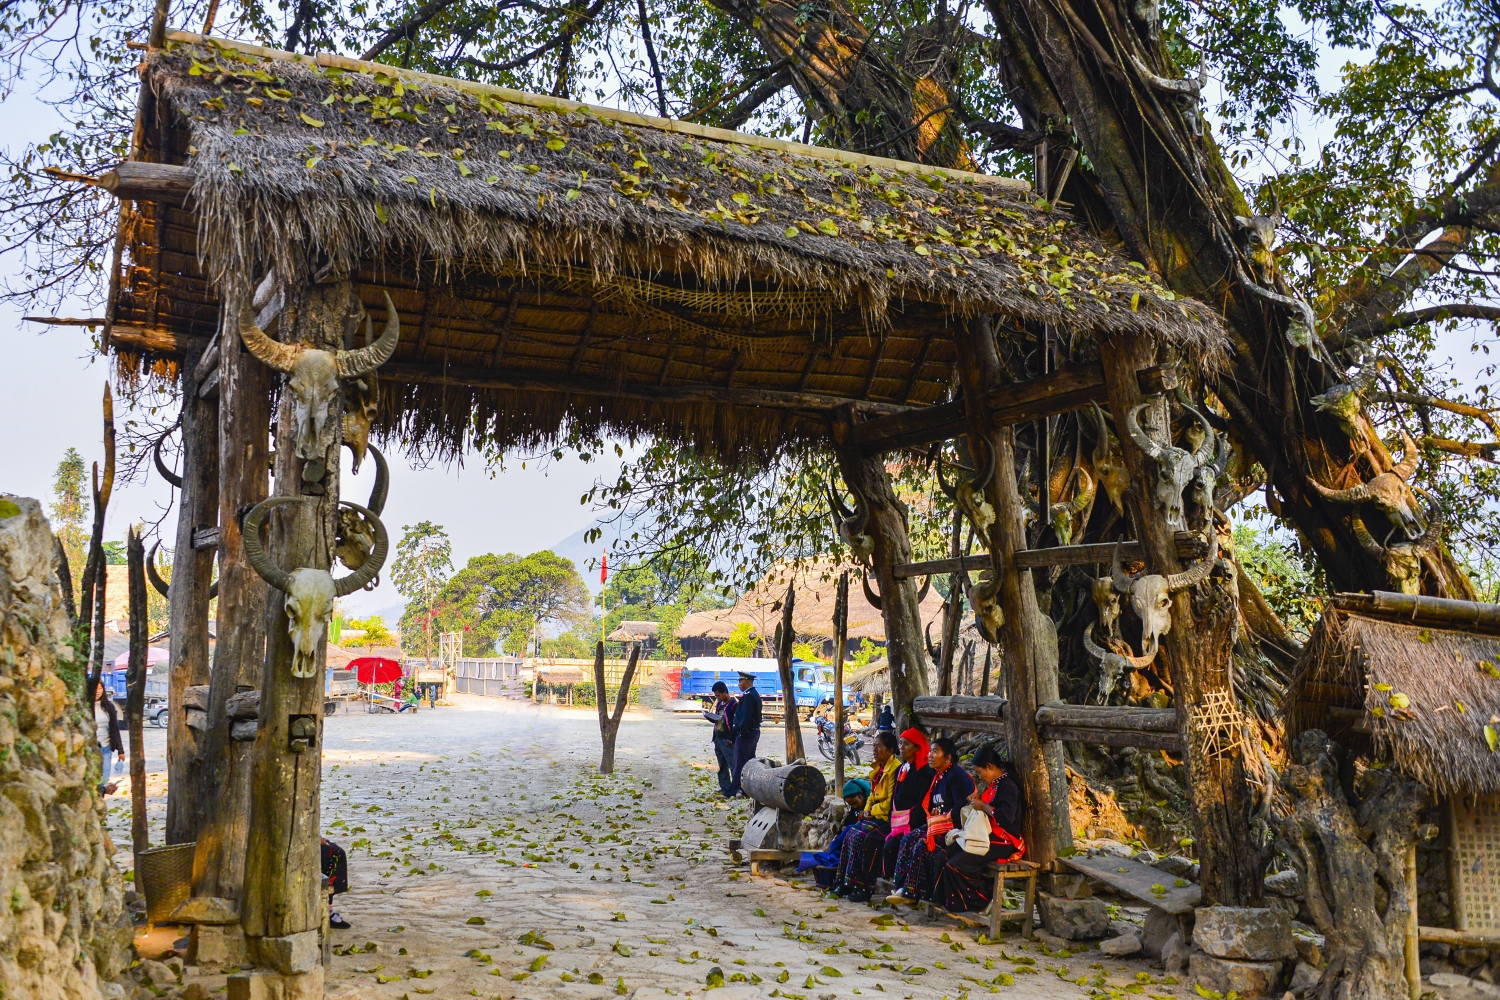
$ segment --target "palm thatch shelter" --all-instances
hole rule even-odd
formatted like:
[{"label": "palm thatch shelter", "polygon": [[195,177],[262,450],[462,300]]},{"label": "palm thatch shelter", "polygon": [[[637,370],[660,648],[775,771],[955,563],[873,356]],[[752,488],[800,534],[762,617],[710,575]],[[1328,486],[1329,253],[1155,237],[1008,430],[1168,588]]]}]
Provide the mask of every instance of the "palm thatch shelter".
[{"label": "palm thatch shelter", "polygon": [[1308,730],[1322,730],[1339,743],[1350,757],[1375,766],[1392,766],[1423,783],[1439,797],[1444,839],[1431,850],[1443,852],[1446,865],[1431,865],[1452,901],[1452,928],[1422,927],[1422,940],[1473,944],[1475,938],[1500,947],[1500,736],[1500,606],[1397,593],[1337,594],[1314,629],[1287,692],[1284,713],[1288,744]]}]

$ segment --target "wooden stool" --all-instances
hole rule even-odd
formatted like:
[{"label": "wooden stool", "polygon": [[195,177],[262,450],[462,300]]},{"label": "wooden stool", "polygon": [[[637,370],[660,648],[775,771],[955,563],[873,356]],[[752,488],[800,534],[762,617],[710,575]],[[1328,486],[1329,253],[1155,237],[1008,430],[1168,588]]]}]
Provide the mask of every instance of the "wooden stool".
[{"label": "wooden stool", "polygon": [[[1008,918],[1021,918],[1023,922],[1023,935],[1029,939],[1033,937],[1035,899],[1039,864],[1024,859],[1002,863],[991,863],[986,869],[994,874],[994,888],[990,915],[989,938],[998,938],[1001,920]],[[1003,894],[1006,881],[1013,879],[1025,880],[1024,900],[1022,909],[1018,911],[1003,911]]]},{"label": "wooden stool", "polygon": [[324,904],[320,927],[322,959],[325,969],[331,965],[332,951],[330,918],[332,901],[334,894],[331,880],[326,876],[321,876],[321,894]]}]

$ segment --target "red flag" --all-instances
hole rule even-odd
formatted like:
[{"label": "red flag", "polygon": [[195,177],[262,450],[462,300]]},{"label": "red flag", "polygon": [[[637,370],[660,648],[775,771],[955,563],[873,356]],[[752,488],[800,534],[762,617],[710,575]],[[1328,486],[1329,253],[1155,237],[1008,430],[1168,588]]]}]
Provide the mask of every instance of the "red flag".
[{"label": "red flag", "polygon": [[602,552],[601,560],[600,579],[601,586],[607,583],[608,568],[607,561],[607,549]]}]

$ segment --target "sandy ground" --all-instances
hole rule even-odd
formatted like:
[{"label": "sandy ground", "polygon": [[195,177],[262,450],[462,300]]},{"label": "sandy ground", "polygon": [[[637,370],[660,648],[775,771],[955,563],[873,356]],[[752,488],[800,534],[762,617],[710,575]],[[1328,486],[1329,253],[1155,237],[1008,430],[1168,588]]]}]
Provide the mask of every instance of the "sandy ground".
[{"label": "sandy ground", "polygon": [[[825,1000],[867,994],[955,1000],[972,992],[1043,998],[1141,994],[1166,1000],[1191,993],[1141,962],[1108,960],[1097,951],[1054,954],[1015,935],[992,945],[955,923],[825,899],[805,881],[758,876],[730,863],[725,844],[743,828],[747,808],[719,798],[707,723],[666,713],[628,715],[620,730],[616,775],[597,775],[599,736],[595,713],[459,695],[455,705],[409,715],[338,715],[326,720],[323,814],[325,835],[349,848],[351,891],[336,902],[353,929],[334,932],[336,951],[326,989],[332,999],[482,996],[486,998],[703,996],[712,983],[714,1000],[772,997]],[[160,836],[164,731],[147,730],[154,840]],[[130,843],[127,782],[111,800],[110,826],[118,845]]]}]

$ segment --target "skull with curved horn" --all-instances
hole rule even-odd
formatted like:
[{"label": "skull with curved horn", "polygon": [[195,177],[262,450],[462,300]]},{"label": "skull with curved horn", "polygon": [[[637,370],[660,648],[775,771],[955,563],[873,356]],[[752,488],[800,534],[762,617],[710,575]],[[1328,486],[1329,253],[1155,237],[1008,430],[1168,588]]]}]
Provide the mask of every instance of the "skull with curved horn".
[{"label": "skull with curved horn", "polygon": [[1141,451],[1157,465],[1157,475],[1153,490],[1153,503],[1164,512],[1166,521],[1175,531],[1187,530],[1183,504],[1183,495],[1201,463],[1206,462],[1212,454],[1213,432],[1205,417],[1192,407],[1186,407],[1204,427],[1204,438],[1196,452],[1181,448],[1170,443],[1170,427],[1167,434],[1167,444],[1159,443],[1146,434],[1139,424],[1139,414],[1150,404],[1144,403],[1131,408],[1126,414],[1126,428],[1132,440]]},{"label": "skull with curved horn", "polygon": [[[349,570],[358,570],[371,555],[376,541],[376,524],[368,520],[351,505],[341,505],[338,530],[335,542],[335,555]],[[379,449],[369,445],[369,452],[375,458],[376,476],[367,507],[377,518],[382,514],[388,491],[388,466]]]},{"label": "skull with curved horn", "polygon": [[971,584],[967,572],[959,573],[959,580],[963,584],[966,598],[974,613],[976,627],[982,637],[990,644],[1001,642],[1001,630],[1004,624],[1004,614],[999,598],[1002,578],[989,569],[981,571],[978,584]]},{"label": "skull with curved horn", "polygon": [[1130,475],[1120,450],[1119,443],[1109,428],[1103,411],[1096,402],[1092,404],[1096,418],[1098,434],[1093,454],[1094,474],[1118,512],[1123,515],[1123,497],[1130,484]]},{"label": "skull with curved horn", "polygon": [[[156,562],[156,556],[160,545],[159,541],[154,543],[145,563],[145,573],[148,580],[163,598],[170,598],[170,584],[161,577]],[[214,580],[210,585],[208,595],[209,600],[216,599],[218,592],[218,581]]]},{"label": "skull with curved horn", "polygon": [[836,487],[830,482],[827,487],[827,499],[834,518],[839,536],[858,562],[866,565],[874,552],[874,538],[867,532],[869,518],[868,505],[857,489],[852,489],[855,499],[856,509],[852,511],[847,508],[839,497]]},{"label": "skull with curved horn", "polygon": [[1423,528],[1416,501],[1409,482],[1416,473],[1420,457],[1416,442],[1402,429],[1403,451],[1401,459],[1390,471],[1380,473],[1368,482],[1340,490],[1327,487],[1308,477],[1308,483],[1324,498],[1333,502],[1348,504],[1374,503],[1410,539],[1416,539],[1422,534]]},{"label": "skull with curved horn", "polygon": [[[369,446],[369,437],[373,421],[378,412],[379,382],[377,371],[371,371],[343,381],[343,408],[341,424],[343,442],[350,448],[352,455],[352,472],[358,474]],[[364,345],[368,346],[374,344],[372,319],[366,313],[365,320]]]},{"label": "skull with curved horn", "polygon": [[351,379],[371,372],[393,356],[399,340],[399,317],[388,293],[384,293],[387,306],[387,322],[379,340],[362,348],[329,352],[299,344],[284,344],[272,339],[256,324],[248,304],[243,308],[241,316],[241,336],[251,354],[267,366],[290,375],[288,386],[294,397],[294,412],[297,425],[296,454],[303,459],[322,458],[331,442],[330,412],[341,391],[340,379]]},{"label": "skull with curved horn", "polygon": [[[1092,637],[1093,629],[1091,625],[1083,631],[1083,640],[1086,653],[1099,664],[1098,691],[1101,705],[1107,701],[1125,672],[1148,667],[1155,658],[1155,652],[1145,656],[1137,656],[1122,654],[1111,649],[1101,648]],[[1123,646],[1123,641],[1118,639],[1110,643],[1112,647],[1116,642]]]},{"label": "skull with curved horn", "polygon": [[385,527],[370,510],[345,501],[374,525],[376,537],[372,553],[357,571],[337,579],[327,570],[306,567],[285,571],[272,561],[262,545],[260,532],[265,515],[277,506],[303,501],[300,497],[274,496],[260,502],[246,515],[242,542],[247,560],[268,585],[284,593],[284,609],[288,618],[288,630],[294,649],[292,676],[302,678],[314,677],[316,672],[316,648],[332,613],[335,599],[362,589],[373,581],[387,557],[389,542]]},{"label": "skull with curved horn", "polygon": [[995,454],[987,445],[988,460],[984,472],[976,474],[962,466],[955,466],[969,474],[951,485],[944,479],[942,469],[943,465],[942,452],[938,450],[936,470],[938,482],[942,490],[963,512],[973,527],[977,536],[988,539],[988,531],[995,521],[994,509],[985,496],[984,491],[995,471]]},{"label": "skull with curved horn", "polygon": [[1162,634],[1169,632],[1172,626],[1171,613],[1171,594],[1195,586],[1207,579],[1216,563],[1218,555],[1218,537],[1216,532],[1209,532],[1209,550],[1206,557],[1182,572],[1164,575],[1152,574],[1133,577],[1125,573],[1121,565],[1118,541],[1113,556],[1111,570],[1112,585],[1117,592],[1127,597],[1131,608],[1142,623],[1142,643],[1145,656],[1154,657]]},{"label": "skull with curved horn", "polygon": [[1351,517],[1351,529],[1361,546],[1384,565],[1389,582],[1404,594],[1419,594],[1423,567],[1422,558],[1434,553],[1440,543],[1443,521],[1440,508],[1434,503],[1428,512],[1428,527],[1417,541],[1382,546],[1369,532],[1356,511]]},{"label": "skull with curved horn", "polygon": [[1365,438],[1359,425],[1359,417],[1362,412],[1365,398],[1369,391],[1375,384],[1384,361],[1378,357],[1365,361],[1357,372],[1347,381],[1335,385],[1323,393],[1309,398],[1316,408],[1333,416],[1346,435],[1362,449]]},{"label": "skull with curved horn", "polygon": [[1093,504],[1096,494],[1096,484],[1086,469],[1080,467],[1078,471],[1080,479],[1077,491],[1071,500],[1052,504],[1050,512],[1051,523],[1057,538],[1058,544],[1066,546],[1072,543],[1076,522],[1080,526]]}]

